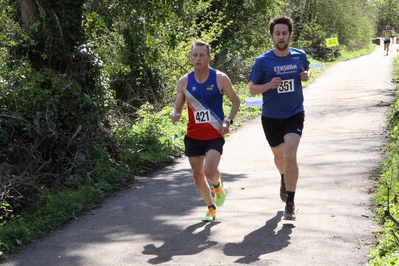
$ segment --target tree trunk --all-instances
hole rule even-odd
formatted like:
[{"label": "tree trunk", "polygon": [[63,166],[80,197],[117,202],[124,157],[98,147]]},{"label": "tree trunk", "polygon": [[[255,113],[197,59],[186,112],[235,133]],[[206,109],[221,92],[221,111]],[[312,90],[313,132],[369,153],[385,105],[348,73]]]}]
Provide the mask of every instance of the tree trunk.
[{"label": "tree trunk", "polygon": [[40,17],[39,16],[39,11],[36,2],[33,0],[18,0],[21,12],[21,14],[20,14],[23,25],[25,29],[28,29],[33,25],[38,22],[39,22]]},{"label": "tree trunk", "polygon": [[[37,70],[45,68],[51,69],[61,73],[71,73],[78,53],[75,48],[82,44],[83,36],[82,28],[83,8],[84,0],[75,0],[65,1],[66,3],[59,1],[27,0],[18,0],[19,8],[19,20],[22,24],[26,34],[32,39],[28,42],[21,46],[21,56],[28,55],[33,67]],[[37,24],[37,30],[31,27]],[[30,44],[33,39],[34,45]]]}]

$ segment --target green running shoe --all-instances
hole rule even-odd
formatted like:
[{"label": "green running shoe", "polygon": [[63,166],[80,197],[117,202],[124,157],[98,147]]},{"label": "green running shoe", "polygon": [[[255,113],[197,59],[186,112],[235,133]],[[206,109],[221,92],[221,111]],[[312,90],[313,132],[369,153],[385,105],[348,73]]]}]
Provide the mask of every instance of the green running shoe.
[{"label": "green running shoe", "polygon": [[215,200],[216,207],[217,206],[222,206],[225,201],[226,195],[223,185],[223,182],[220,178],[219,186],[218,188],[214,188]]},{"label": "green running shoe", "polygon": [[216,218],[216,210],[213,208],[209,208],[207,213],[202,217],[202,221],[205,222],[211,222],[215,220]]}]

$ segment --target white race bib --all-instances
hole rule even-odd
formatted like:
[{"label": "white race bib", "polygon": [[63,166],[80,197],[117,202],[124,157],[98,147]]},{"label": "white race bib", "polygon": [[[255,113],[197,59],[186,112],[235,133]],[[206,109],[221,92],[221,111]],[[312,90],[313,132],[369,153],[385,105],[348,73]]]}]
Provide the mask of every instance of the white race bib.
[{"label": "white race bib", "polygon": [[195,123],[199,124],[200,123],[208,123],[212,121],[211,117],[210,110],[201,110],[197,111],[194,111],[194,115]]},{"label": "white race bib", "polygon": [[277,89],[277,92],[280,93],[286,93],[293,92],[295,91],[294,86],[294,79],[288,79],[290,80],[285,80],[281,81],[280,85]]}]

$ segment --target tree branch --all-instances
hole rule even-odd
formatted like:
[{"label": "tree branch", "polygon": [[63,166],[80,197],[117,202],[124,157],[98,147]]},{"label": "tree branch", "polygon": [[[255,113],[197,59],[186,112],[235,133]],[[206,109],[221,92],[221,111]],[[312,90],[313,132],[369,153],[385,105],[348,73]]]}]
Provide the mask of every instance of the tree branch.
[{"label": "tree branch", "polygon": [[[0,114],[0,117],[8,118],[17,120],[22,121],[28,124],[32,124],[30,122],[22,118],[17,117],[9,115]],[[43,137],[41,133],[42,132],[37,131],[35,128],[35,126],[32,126],[32,127],[36,134],[37,134],[41,137]]]},{"label": "tree branch", "polygon": [[399,17],[399,15],[396,13],[391,12],[382,8],[377,5],[376,4],[377,9],[378,9],[391,16],[398,17]]}]

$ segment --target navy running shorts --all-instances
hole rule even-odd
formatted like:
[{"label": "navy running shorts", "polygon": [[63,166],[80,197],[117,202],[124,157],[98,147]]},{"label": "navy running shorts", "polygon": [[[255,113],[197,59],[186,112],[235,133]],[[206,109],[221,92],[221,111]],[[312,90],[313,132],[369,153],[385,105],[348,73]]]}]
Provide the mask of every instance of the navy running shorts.
[{"label": "navy running shorts", "polygon": [[191,138],[186,135],[184,139],[185,147],[185,154],[187,157],[200,156],[205,155],[209,150],[213,149],[217,151],[222,155],[223,151],[223,147],[225,143],[225,139],[223,138],[218,138],[207,140],[199,140]]}]

